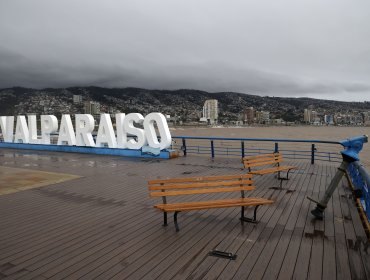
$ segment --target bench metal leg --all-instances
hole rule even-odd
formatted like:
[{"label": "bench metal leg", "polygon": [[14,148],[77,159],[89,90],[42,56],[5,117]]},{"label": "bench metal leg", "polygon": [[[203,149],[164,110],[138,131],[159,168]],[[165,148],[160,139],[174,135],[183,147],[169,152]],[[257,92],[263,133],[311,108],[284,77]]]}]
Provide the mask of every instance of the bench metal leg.
[{"label": "bench metal leg", "polygon": [[176,211],[174,214],[174,221],[176,232],[180,231],[179,230],[179,228],[177,220],[177,216],[179,212],[180,211]]},{"label": "bench metal leg", "polygon": [[240,220],[243,222],[258,223],[258,221],[256,219],[257,210],[260,205],[256,205],[254,209],[254,213],[253,218],[248,218],[244,216],[244,212],[245,208],[243,205],[241,211],[241,216]]},{"label": "bench metal leg", "polygon": [[163,222],[164,220],[163,226],[168,226],[167,219],[167,212],[163,212]]},{"label": "bench metal leg", "polygon": [[289,173],[291,170],[290,168],[287,172],[286,177],[281,177],[281,172],[278,172],[278,180],[280,180],[280,189],[282,189],[282,184],[283,180],[289,180]]},{"label": "bench metal leg", "polygon": [[292,169],[290,169],[286,172],[286,174],[287,172],[286,177],[281,177],[281,171],[278,172],[278,179],[287,180],[289,180],[289,174]]}]

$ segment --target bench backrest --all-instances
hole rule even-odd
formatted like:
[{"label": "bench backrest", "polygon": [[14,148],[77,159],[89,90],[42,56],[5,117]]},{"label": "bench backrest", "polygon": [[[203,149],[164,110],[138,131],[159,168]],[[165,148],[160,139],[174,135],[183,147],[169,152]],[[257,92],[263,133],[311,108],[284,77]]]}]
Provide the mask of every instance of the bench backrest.
[{"label": "bench backrest", "polygon": [[273,153],[269,154],[265,154],[254,156],[244,157],[243,160],[244,168],[248,168],[250,172],[252,167],[257,167],[266,165],[270,165],[279,166],[282,161],[283,161],[283,157],[282,154],[278,153]]},{"label": "bench backrest", "polygon": [[240,174],[236,175],[215,176],[201,177],[177,178],[152,180],[148,181],[148,186],[151,197],[162,197],[164,203],[166,203],[166,197],[169,196],[190,195],[215,193],[230,192],[234,192],[236,191],[241,192],[241,197],[244,197],[244,191],[249,190],[253,190],[256,188],[251,185],[255,182],[252,180],[252,175],[248,174]]}]

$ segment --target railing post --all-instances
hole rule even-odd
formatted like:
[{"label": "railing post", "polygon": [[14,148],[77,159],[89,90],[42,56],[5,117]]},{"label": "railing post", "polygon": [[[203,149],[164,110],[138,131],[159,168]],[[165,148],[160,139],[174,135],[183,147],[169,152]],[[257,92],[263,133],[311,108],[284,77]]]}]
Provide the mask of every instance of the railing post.
[{"label": "railing post", "polygon": [[182,138],[182,145],[183,155],[186,156],[187,155],[186,146],[186,142],[185,138]]},{"label": "railing post", "polygon": [[245,156],[244,145],[244,141],[242,141],[241,144],[241,155],[243,159]]},{"label": "railing post", "polygon": [[275,144],[274,153],[278,153],[279,151],[278,143],[276,141]]},{"label": "railing post", "polygon": [[315,158],[315,144],[312,144],[311,149],[311,164],[314,164]]},{"label": "railing post", "polygon": [[213,159],[215,157],[214,148],[214,142],[215,141],[211,140],[211,154]]}]

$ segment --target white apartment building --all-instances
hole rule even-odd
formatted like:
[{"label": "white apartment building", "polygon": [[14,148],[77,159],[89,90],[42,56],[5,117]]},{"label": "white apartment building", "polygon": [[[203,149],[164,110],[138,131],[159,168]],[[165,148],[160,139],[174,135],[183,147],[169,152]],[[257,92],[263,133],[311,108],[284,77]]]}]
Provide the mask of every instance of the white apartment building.
[{"label": "white apartment building", "polygon": [[206,100],[203,107],[203,115],[201,120],[203,121],[207,121],[208,123],[213,124],[217,123],[218,117],[218,100],[214,99],[209,99],[211,100]]}]

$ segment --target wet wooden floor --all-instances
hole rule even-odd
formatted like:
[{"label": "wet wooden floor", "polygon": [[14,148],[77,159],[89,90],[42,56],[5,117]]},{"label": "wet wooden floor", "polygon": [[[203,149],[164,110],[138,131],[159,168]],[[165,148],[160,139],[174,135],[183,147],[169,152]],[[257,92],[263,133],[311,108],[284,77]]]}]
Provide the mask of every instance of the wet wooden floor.
[{"label": "wet wooden floor", "polygon": [[[82,176],[75,179],[42,187],[0,196],[0,279],[292,279],[370,279],[370,251],[367,239],[349,189],[345,179],[336,191],[326,211],[325,221],[314,220],[309,212],[315,207],[305,196],[321,197],[336,170],[336,165],[319,163],[314,165],[299,161],[289,161],[301,169],[291,174],[291,180],[283,183],[283,190],[278,190],[279,183],[271,174],[256,178],[256,190],[247,193],[251,196],[259,196],[275,200],[274,204],[260,207],[257,214],[258,224],[239,223],[240,209],[236,208],[196,211],[179,214],[180,232],[176,233],[170,216],[168,227],[162,227],[162,214],[152,207],[157,200],[148,198],[147,180],[157,178],[233,174],[242,173],[240,160],[220,158],[213,161],[207,158],[192,156],[169,160],[144,159],[125,159],[118,157],[7,150],[1,149],[0,154],[0,166]],[[216,249],[237,254],[236,261],[209,256],[208,251]],[[215,198],[214,193],[207,198]],[[253,213],[251,208],[246,214]]]}]

